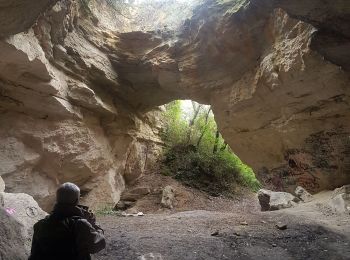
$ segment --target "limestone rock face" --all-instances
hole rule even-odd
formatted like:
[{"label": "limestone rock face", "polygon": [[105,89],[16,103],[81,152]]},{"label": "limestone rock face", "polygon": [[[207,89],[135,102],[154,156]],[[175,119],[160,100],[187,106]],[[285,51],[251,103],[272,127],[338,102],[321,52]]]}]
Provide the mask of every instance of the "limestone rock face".
[{"label": "limestone rock face", "polygon": [[312,193],[324,189],[336,187],[349,182],[349,176],[348,166],[350,161],[347,155],[349,148],[348,100],[349,96],[349,76],[338,67],[324,60],[321,56],[310,49],[310,39],[315,28],[302,22],[290,18],[281,10],[275,10],[270,19],[269,31],[271,43],[271,48],[266,50],[255,68],[248,71],[229,88],[215,90],[211,97],[215,116],[224,137],[241,159],[253,167],[263,185],[273,190],[294,192],[295,187],[299,185],[304,187]]},{"label": "limestone rock face", "polygon": [[287,11],[291,16],[316,26],[318,30],[313,36],[311,42],[311,48],[317,51],[327,59],[349,71],[350,67],[350,6],[348,0],[326,1],[317,0],[305,1],[299,0],[295,1],[281,0],[276,0],[276,5]]},{"label": "limestone rock face", "polygon": [[43,218],[47,215],[38,205],[36,201],[30,196],[26,194],[15,194],[0,192],[0,228],[2,236],[0,240],[0,253],[1,259],[27,259],[29,255],[31,247],[31,241],[33,234],[33,225],[39,220]]},{"label": "limestone rock face", "polygon": [[[72,181],[81,187],[84,202],[96,209],[105,204],[115,205],[126,183],[132,183],[155,166],[162,147],[159,135],[161,128],[159,106],[174,99],[185,98],[212,105],[220,131],[234,152],[246,163],[252,166],[263,184],[270,189],[292,191],[299,185],[312,192],[343,185],[350,181],[349,77],[346,54],[349,49],[345,40],[341,46],[336,38],[347,37],[349,12],[345,0],[333,1],[312,0],[307,12],[303,12],[306,1],[262,0],[235,0],[221,1],[207,0],[196,7],[192,6],[175,22],[176,15],[171,15],[166,19],[156,15],[166,14],[166,6],[158,12],[147,11],[134,16],[135,20],[117,17],[106,1],[91,1],[87,6],[85,1],[36,1],[29,6],[29,1],[0,1],[0,60],[0,176],[6,181],[6,190],[12,192],[25,192],[33,196],[44,209],[49,209],[53,202],[55,190],[61,182]],[[151,16],[147,21],[157,22],[157,26],[137,24],[137,18]],[[322,32],[334,31],[332,39]],[[285,11],[296,19],[289,17]]]},{"label": "limestone rock face", "polygon": [[[55,191],[59,184],[68,181],[78,184],[82,191],[82,202],[93,208],[103,207],[107,204],[116,204],[125,185],[124,176],[138,176],[150,168],[159,150],[158,146],[162,144],[158,136],[157,118],[159,113],[158,109],[138,115],[118,93],[118,77],[107,55],[100,47],[87,40],[88,34],[78,29],[78,17],[82,14],[76,1],[59,1],[38,18],[35,25],[27,31],[6,38],[0,42],[1,57],[0,66],[0,122],[2,126],[0,130],[0,174],[7,184],[5,189],[9,192],[25,192],[33,196],[45,209],[50,210],[54,200]],[[87,21],[86,30],[96,28]],[[134,164],[141,158],[139,165]],[[127,181],[134,177],[126,177]]]},{"label": "limestone rock face", "polygon": [[0,38],[13,34],[21,32],[31,27],[40,14],[46,10],[50,5],[54,4],[58,0],[41,0],[35,1],[16,0],[12,1],[0,0],[0,18],[1,16],[0,25]]}]

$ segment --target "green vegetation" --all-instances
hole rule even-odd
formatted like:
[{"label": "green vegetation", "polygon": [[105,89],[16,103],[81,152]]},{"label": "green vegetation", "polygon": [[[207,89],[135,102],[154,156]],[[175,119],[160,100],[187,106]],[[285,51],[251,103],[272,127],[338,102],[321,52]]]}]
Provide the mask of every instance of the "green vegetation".
[{"label": "green vegetation", "polygon": [[173,177],[188,185],[199,189],[214,195],[222,194],[229,196],[233,194],[238,186],[245,186],[255,191],[260,188],[260,184],[255,177],[253,170],[242,162],[231,150],[219,132],[212,112],[210,106],[203,105],[193,102],[186,101],[188,108],[184,108],[184,101],[174,101],[166,105],[166,109],[164,113],[165,122],[165,126],[162,138],[167,145],[162,166],[162,173]]},{"label": "green vegetation", "polygon": [[107,205],[102,208],[96,211],[96,215],[99,216],[114,215],[119,216],[120,214],[120,212],[116,211],[112,206],[108,205]]}]

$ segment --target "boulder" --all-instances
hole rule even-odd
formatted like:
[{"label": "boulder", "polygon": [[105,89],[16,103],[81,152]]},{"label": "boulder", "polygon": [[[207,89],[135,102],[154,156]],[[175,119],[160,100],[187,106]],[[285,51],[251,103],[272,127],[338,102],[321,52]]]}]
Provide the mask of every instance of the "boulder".
[{"label": "boulder", "polygon": [[329,203],[332,208],[334,212],[339,213],[350,213],[350,185],[346,185],[339,188],[335,189],[332,195],[332,197]]},{"label": "boulder", "polygon": [[136,202],[126,201],[121,201],[123,200],[120,201],[115,205],[114,210],[120,210],[122,211],[127,210],[127,209],[132,207],[135,203]]},{"label": "boulder", "polygon": [[171,186],[166,186],[163,190],[162,194],[161,205],[166,208],[172,209],[174,207],[175,195],[175,191],[173,187]]},{"label": "boulder", "polygon": [[32,197],[26,194],[15,194],[0,192],[0,235],[1,233],[0,242],[0,259],[27,259],[31,248],[31,240],[33,233],[33,225],[39,220],[45,217],[47,213],[43,211]]},{"label": "boulder", "polygon": [[332,195],[332,199],[333,198],[340,194],[350,194],[350,183],[349,185],[345,185],[341,187],[334,190]]},{"label": "boulder", "polygon": [[5,190],[5,184],[1,176],[0,177],[0,192],[4,192]]},{"label": "boulder", "polygon": [[150,189],[147,187],[138,187],[127,191],[122,194],[121,199],[121,200],[128,201],[136,201],[142,198],[150,193]]},{"label": "boulder", "polygon": [[289,208],[295,205],[300,200],[291,194],[284,192],[275,192],[268,190],[264,189],[260,189],[258,192],[258,197],[262,212],[263,211],[268,211],[277,210],[285,208]]},{"label": "boulder", "polygon": [[307,190],[300,186],[296,186],[298,187],[295,190],[296,197],[297,197],[303,201],[304,202],[308,202],[313,200],[313,197]]},{"label": "boulder", "polygon": [[23,246],[27,241],[28,238],[23,234],[23,229],[21,225],[17,220],[7,213],[3,207],[0,207],[0,231],[1,235],[0,242],[0,259],[18,259],[20,260],[28,258],[28,251]]},{"label": "boulder", "polygon": [[336,196],[330,200],[330,205],[332,208],[334,212],[341,213],[350,213],[350,194],[347,194],[343,193]]}]

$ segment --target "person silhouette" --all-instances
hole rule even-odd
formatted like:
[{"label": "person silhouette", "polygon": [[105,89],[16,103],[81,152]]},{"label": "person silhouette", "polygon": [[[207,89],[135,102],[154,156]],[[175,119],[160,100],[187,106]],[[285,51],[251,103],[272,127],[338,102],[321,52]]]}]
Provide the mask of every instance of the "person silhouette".
[{"label": "person silhouette", "polygon": [[105,248],[106,244],[103,230],[100,226],[96,224],[96,220],[94,214],[85,206],[79,205],[80,191],[79,186],[68,182],[61,185],[56,192],[56,203],[51,214],[39,221],[34,226],[34,231],[31,252],[29,260],[91,260],[91,255],[100,251]]}]

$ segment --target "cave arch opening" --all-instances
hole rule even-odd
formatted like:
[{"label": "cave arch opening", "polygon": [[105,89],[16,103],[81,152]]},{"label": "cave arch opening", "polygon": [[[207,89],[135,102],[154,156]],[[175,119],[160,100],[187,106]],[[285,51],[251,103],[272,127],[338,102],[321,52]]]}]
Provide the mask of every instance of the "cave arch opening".
[{"label": "cave arch opening", "polygon": [[191,100],[174,100],[164,106],[163,119],[164,117],[163,129],[161,136],[165,144],[164,159],[161,166],[163,174],[171,176],[183,182],[187,185],[192,186],[213,195],[224,195],[231,196],[236,192],[238,187],[244,186],[254,191],[258,190],[261,186],[254,173],[251,167],[243,163],[233,151],[221,134],[216,122],[214,114],[210,105],[201,104]]},{"label": "cave arch opening", "polygon": [[124,32],[130,32],[141,31],[145,32],[150,31],[175,31],[183,25],[187,19],[191,18],[195,9],[205,1],[201,0],[103,0],[99,1],[87,0],[81,0],[86,8],[98,18],[100,26],[107,28],[113,31]]}]

